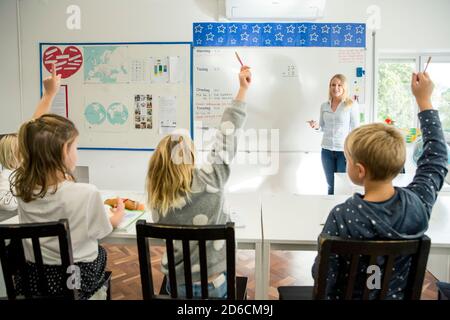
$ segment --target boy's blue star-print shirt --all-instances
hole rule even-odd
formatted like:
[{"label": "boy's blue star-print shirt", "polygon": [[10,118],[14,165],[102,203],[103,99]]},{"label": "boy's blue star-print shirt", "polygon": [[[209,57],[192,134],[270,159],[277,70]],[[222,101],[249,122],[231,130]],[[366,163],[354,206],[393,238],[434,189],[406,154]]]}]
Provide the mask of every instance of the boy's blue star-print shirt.
[{"label": "boy's blue star-print shirt", "polygon": [[[420,238],[427,230],[431,212],[447,173],[447,149],[439,117],[438,110],[426,110],[419,113],[419,117],[423,138],[423,153],[417,163],[417,168],[414,180],[405,188],[395,187],[395,193],[393,197],[383,202],[368,202],[363,199],[363,195],[356,193],[344,202],[333,208],[329,215],[322,231],[326,235],[337,236],[341,238],[358,240],[365,239],[375,240],[380,239],[413,239]],[[345,285],[348,274],[339,271],[348,269],[349,262],[348,258],[334,256],[330,261],[330,267],[327,279],[327,299],[342,299],[345,291]],[[389,287],[387,299],[402,299],[411,261],[411,257],[399,257],[396,261]],[[368,262],[362,261],[359,266],[354,298],[361,298],[363,287],[366,282]],[[318,256],[313,267],[313,277],[317,280]],[[370,299],[376,298],[379,290],[371,290]],[[383,257],[376,262],[383,264]]]}]

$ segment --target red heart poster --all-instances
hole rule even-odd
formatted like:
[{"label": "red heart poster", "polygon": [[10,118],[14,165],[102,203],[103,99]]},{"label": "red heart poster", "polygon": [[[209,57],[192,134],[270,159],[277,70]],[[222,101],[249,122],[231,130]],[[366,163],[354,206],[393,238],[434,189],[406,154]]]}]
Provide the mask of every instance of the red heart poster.
[{"label": "red heart poster", "polygon": [[51,46],[45,50],[43,57],[43,62],[46,69],[50,72],[52,71],[51,69],[52,63],[55,63],[57,75],[61,74],[61,78],[64,79],[69,77],[76,73],[80,69],[83,62],[83,57],[81,51],[77,47],[73,46],[69,46],[64,49],[64,52],[61,52],[61,49],[55,46]]}]

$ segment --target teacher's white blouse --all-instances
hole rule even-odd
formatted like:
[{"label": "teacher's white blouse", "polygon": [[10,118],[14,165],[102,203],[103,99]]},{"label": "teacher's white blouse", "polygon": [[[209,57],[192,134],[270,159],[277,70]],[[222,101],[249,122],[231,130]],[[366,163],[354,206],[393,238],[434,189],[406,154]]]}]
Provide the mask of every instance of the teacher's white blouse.
[{"label": "teacher's white blouse", "polygon": [[337,107],[335,112],[332,111],[331,106],[331,102],[327,101],[321,105],[320,114],[320,129],[323,133],[322,144],[322,148],[334,151],[343,151],[345,139],[350,132],[355,128],[359,126],[359,105],[355,102],[349,106],[345,106],[344,102],[341,102]]}]

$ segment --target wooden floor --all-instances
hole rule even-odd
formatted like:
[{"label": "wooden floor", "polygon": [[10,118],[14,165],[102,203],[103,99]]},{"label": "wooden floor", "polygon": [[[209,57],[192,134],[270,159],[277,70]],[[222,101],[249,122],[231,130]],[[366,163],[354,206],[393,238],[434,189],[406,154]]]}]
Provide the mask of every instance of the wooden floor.
[{"label": "wooden floor", "polygon": [[[132,246],[103,244],[108,253],[108,270],[112,270],[112,300],[138,300],[142,299],[137,248]],[[275,251],[271,253],[271,279],[269,293],[269,299],[278,299],[276,287],[286,285],[309,285],[301,282],[306,278],[310,281],[310,271],[305,272],[302,262],[297,252]],[[255,286],[254,271],[255,266],[254,255],[254,251],[248,250],[239,250],[237,256],[237,275],[248,277],[248,299],[254,299],[254,290]],[[160,260],[164,251],[163,247],[152,249],[152,268],[154,276],[155,287],[159,289],[163,277],[160,271]],[[422,299],[427,300],[433,300],[437,299],[437,290],[435,284],[436,279],[428,271],[423,286]]]}]

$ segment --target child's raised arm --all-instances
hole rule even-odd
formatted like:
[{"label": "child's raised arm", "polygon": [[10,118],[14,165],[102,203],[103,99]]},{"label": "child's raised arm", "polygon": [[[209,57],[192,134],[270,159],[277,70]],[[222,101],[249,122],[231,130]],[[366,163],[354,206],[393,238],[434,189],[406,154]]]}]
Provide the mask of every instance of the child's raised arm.
[{"label": "child's raised arm", "polygon": [[423,152],[417,162],[417,169],[412,183],[406,188],[417,194],[428,210],[430,215],[432,207],[436,200],[438,192],[442,187],[446,175],[448,171],[447,166],[447,148],[438,111],[433,109],[431,101],[431,97],[434,85],[427,73],[413,73],[411,85],[412,92],[416,99],[420,111],[418,115],[422,132],[423,140]]},{"label": "child's raised arm", "polygon": [[208,154],[207,161],[200,171],[199,178],[212,188],[218,189],[222,189],[227,181],[230,174],[230,169],[229,164],[233,159],[237,151],[237,145],[238,135],[240,130],[244,124],[246,117],[246,108],[245,99],[246,93],[251,82],[252,76],[248,66],[243,66],[240,71],[239,78],[240,88],[231,106],[225,108],[221,121],[218,132],[215,136],[215,140],[212,149]]},{"label": "child's raised arm", "polygon": [[240,88],[235,98],[236,101],[245,101],[245,99],[246,93],[251,82],[251,76],[250,67],[246,66],[242,66],[239,75]]},{"label": "child's raised arm", "polygon": [[44,114],[48,113],[51,107],[54,98],[59,91],[61,79],[61,75],[56,75],[56,67],[54,63],[52,65],[52,75],[43,79],[44,93],[39,103],[36,108],[35,112],[32,117],[32,119],[38,118]]}]

